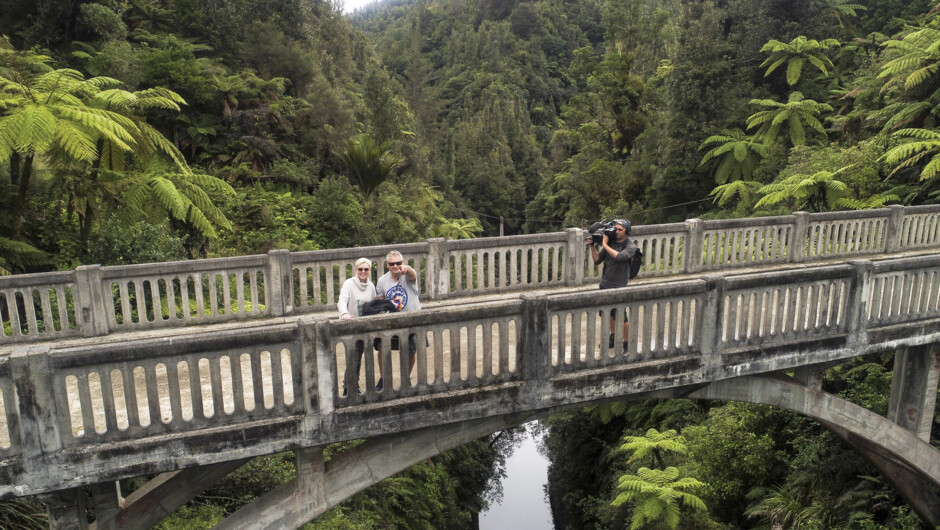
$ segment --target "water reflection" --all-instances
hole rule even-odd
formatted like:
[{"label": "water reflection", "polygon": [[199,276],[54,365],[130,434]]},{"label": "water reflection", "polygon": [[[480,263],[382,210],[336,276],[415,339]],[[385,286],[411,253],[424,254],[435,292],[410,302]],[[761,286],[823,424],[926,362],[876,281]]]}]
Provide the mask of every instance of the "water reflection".
[{"label": "water reflection", "polygon": [[491,504],[487,511],[480,514],[479,529],[486,530],[521,529],[532,530],[553,529],[551,514],[544,487],[547,483],[548,459],[538,452],[538,437],[543,436],[538,429],[527,428],[520,445],[516,447],[513,453],[506,461],[506,478],[502,481],[503,497],[499,504]]}]

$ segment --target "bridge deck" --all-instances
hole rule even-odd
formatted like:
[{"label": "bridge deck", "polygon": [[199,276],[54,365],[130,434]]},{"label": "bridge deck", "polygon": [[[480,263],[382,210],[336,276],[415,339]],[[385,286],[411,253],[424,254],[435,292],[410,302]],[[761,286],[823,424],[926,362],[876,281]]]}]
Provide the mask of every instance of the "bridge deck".
[{"label": "bridge deck", "polygon": [[[337,321],[335,304],[338,288],[360,255],[380,262],[389,247],[296,253],[110,268],[0,279],[0,481],[0,499],[315,446],[506,414],[525,413],[696,386],[733,378],[837,361],[862,354],[940,341],[940,207],[895,207],[885,210],[726,221],[699,221],[637,228],[634,235],[646,255],[642,276],[627,289],[597,290],[598,269],[585,260],[583,231],[464,241],[435,240],[398,247],[422,272],[422,312]],[[363,361],[362,393],[341,391],[357,382],[344,368],[355,361],[355,342],[376,340],[383,347]],[[622,327],[615,326],[615,348],[607,348],[608,313],[630,317],[629,347],[621,347]],[[406,356],[387,345],[412,333],[419,335],[417,364],[412,372]],[[379,357],[387,370],[388,384],[377,392]]]}]

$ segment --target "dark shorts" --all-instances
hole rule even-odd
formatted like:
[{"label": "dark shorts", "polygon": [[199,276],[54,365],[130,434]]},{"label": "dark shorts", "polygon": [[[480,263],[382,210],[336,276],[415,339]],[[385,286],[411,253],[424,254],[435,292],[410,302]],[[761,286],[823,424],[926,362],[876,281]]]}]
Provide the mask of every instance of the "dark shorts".
[{"label": "dark shorts", "polygon": [[[408,335],[408,352],[410,356],[416,355],[417,347],[417,336],[414,332]],[[398,336],[392,336],[390,343],[391,349],[396,350],[400,350],[400,341]],[[427,338],[426,341],[427,344]]]},{"label": "dark shorts", "polygon": [[[627,313],[626,308],[622,308],[623,316],[623,322],[629,322]],[[615,318],[617,309],[611,309],[610,312],[610,318]],[[600,287],[601,290],[608,289],[621,288],[619,287]]]}]

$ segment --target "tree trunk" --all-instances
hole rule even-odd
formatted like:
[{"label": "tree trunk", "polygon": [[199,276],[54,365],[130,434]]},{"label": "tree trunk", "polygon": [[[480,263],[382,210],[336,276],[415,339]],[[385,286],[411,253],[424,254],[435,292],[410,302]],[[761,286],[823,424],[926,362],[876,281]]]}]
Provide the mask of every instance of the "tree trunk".
[{"label": "tree trunk", "polygon": [[[26,203],[29,184],[32,169],[33,155],[27,155],[22,162],[22,167],[18,177],[18,190],[16,202],[14,206],[14,211],[12,231],[12,239],[19,239],[22,229],[22,224],[26,209]],[[11,180],[13,180],[15,173],[11,173]],[[13,163],[11,160],[11,170]]]},{"label": "tree trunk", "polygon": [[11,185],[16,186],[18,183],[20,175],[20,164],[21,158],[18,152],[13,151],[10,158],[10,181]]}]

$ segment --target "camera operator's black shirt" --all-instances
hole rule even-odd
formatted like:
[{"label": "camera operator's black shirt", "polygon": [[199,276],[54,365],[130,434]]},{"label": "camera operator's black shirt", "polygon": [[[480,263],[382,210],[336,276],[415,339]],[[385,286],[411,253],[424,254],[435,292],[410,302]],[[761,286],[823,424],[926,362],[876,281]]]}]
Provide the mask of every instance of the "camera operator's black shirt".
[{"label": "camera operator's black shirt", "polygon": [[605,248],[601,248],[598,254],[598,259],[595,264],[604,263],[602,276],[600,282],[600,289],[624,287],[628,284],[630,277],[630,261],[636,252],[637,248],[630,238],[626,238],[623,242],[612,241],[608,241],[609,246],[619,253],[615,258],[610,256]]}]

